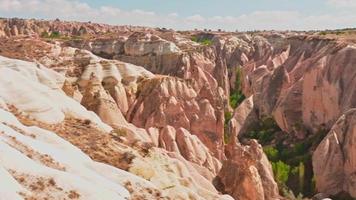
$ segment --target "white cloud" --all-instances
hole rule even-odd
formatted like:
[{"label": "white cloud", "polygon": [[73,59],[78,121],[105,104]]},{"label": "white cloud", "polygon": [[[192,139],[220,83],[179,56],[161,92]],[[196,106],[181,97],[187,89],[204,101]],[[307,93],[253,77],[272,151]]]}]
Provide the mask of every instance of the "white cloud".
[{"label": "white cloud", "polygon": [[10,12],[10,10],[14,11],[19,10],[20,6],[21,8],[21,3],[19,1],[15,0],[1,0],[0,3],[0,7],[1,9],[7,11],[5,10],[9,10]]},{"label": "white cloud", "polygon": [[354,8],[352,9],[356,8],[356,0],[328,0],[327,3],[331,6],[333,6],[341,8]]},{"label": "white cloud", "polygon": [[[113,24],[124,24],[171,28],[180,29],[208,28],[209,29],[242,30],[273,29],[278,30],[295,29],[299,30],[306,29],[323,29],[327,28],[331,29],[336,28],[350,27],[355,26],[356,12],[345,12],[337,14],[313,15],[305,15],[297,11],[256,11],[251,13],[238,16],[223,16],[205,17],[197,14],[187,17],[183,17],[175,13],[165,15],[145,10],[125,10],[115,7],[108,6],[92,7],[86,3],[73,0],[0,0],[0,12],[3,17],[24,17],[53,19],[58,18],[65,20],[89,21]],[[356,0],[327,0],[327,4],[340,7],[345,6],[356,5]]]},{"label": "white cloud", "polygon": [[179,16],[178,13],[171,13],[167,15],[170,17],[178,17]]},{"label": "white cloud", "polygon": [[197,23],[201,23],[205,21],[206,19],[200,15],[196,14],[197,15],[193,15],[186,18],[187,22]]}]

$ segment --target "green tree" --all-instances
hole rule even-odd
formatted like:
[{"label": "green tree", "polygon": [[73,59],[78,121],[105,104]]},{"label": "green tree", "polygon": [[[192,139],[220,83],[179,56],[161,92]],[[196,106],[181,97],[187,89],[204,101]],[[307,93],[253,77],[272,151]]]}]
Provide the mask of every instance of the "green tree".
[{"label": "green tree", "polygon": [[194,36],[190,39],[193,41],[199,43],[203,45],[208,46],[212,45],[213,43],[212,39],[206,38],[199,38],[196,36]]},{"label": "green tree", "polygon": [[57,31],[53,31],[50,36],[52,38],[59,38],[60,37],[60,33]]},{"label": "green tree", "polygon": [[224,117],[225,117],[224,126],[224,140],[225,144],[229,143],[230,137],[228,133],[228,124],[229,122],[232,118],[233,117],[231,112],[225,112]]},{"label": "green tree", "polygon": [[279,153],[277,149],[271,146],[267,146],[269,147],[265,147],[264,150],[265,153],[269,160],[273,162],[277,161],[279,158]]},{"label": "green tree", "polygon": [[291,168],[290,166],[282,161],[277,161],[279,162],[272,162],[272,167],[274,174],[276,180],[279,185],[286,185],[286,183],[288,179]]},{"label": "green tree", "polygon": [[238,68],[237,66],[236,75],[235,87],[234,89],[230,91],[230,104],[232,108],[237,108],[237,106],[241,103],[242,103],[245,98],[245,97],[242,91],[242,73],[241,66],[239,66]]}]

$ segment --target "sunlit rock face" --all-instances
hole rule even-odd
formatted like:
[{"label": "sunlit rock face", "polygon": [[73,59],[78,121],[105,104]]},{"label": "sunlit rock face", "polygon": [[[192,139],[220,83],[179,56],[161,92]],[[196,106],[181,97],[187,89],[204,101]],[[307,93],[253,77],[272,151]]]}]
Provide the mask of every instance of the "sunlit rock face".
[{"label": "sunlit rock face", "polygon": [[[1,57],[1,75],[11,75],[11,79],[2,77],[0,84],[1,92],[0,127],[1,147],[0,151],[2,186],[1,194],[11,199],[42,198],[62,199],[60,198],[85,199],[184,199],[191,197],[195,199],[232,199],[227,195],[220,195],[210,181],[213,176],[209,170],[185,159],[179,153],[171,152],[156,148],[151,145],[151,140],[146,132],[127,122],[118,109],[114,112],[109,107],[116,105],[109,93],[105,91],[95,77],[92,78],[83,93],[83,105],[71,98],[61,90],[64,76],[39,64]],[[213,160],[205,146],[196,138],[193,137],[185,143],[181,139],[179,142],[186,146],[200,145],[204,149],[196,163],[202,162],[207,159]],[[22,92],[22,99],[10,97],[19,96]],[[99,114],[87,110],[84,105]],[[211,177],[205,177],[201,174],[206,174]],[[31,91],[25,94],[24,90]],[[107,125],[103,121],[113,125]],[[220,164],[215,160],[217,166]]]},{"label": "sunlit rock face", "polygon": [[229,159],[223,162],[222,168],[215,180],[216,187],[229,194],[236,199],[244,199],[248,200],[257,199],[279,199],[278,188],[274,180],[273,175],[272,168],[267,158],[264,154],[261,146],[254,140],[248,145],[235,144],[234,154],[230,155]]},{"label": "sunlit rock face", "polygon": [[[344,193],[355,198],[353,173],[356,167],[353,160],[353,119],[356,102],[356,58],[355,45],[338,39],[329,39],[303,33],[287,33],[263,32],[254,34],[215,32],[176,32],[172,30],[125,26],[111,26],[103,24],[38,20],[0,19],[0,102],[2,123],[0,157],[0,175],[7,183],[0,183],[0,193],[11,199],[36,198],[49,197],[53,199],[70,198],[89,199],[105,193],[108,199],[233,199],[248,200],[281,199],[270,164],[261,147],[255,140],[243,139],[250,127],[266,117],[272,118],[291,141],[304,139],[312,135],[317,135],[322,131],[329,132],[312,155],[317,190],[329,195]],[[237,93],[246,97],[235,109],[230,98]],[[59,32],[57,36],[51,39],[50,34]],[[96,188],[97,182],[104,183]],[[62,157],[69,154],[74,157]]]},{"label": "sunlit rock face", "polygon": [[223,143],[222,139],[223,125],[221,114],[217,113],[214,109],[209,100],[203,97],[198,93],[194,89],[189,82],[178,78],[164,77],[159,77],[157,78],[143,81],[139,87],[138,97],[131,108],[128,113],[128,120],[137,126],[148,129],[152,127],[161,129],[170,126],[177,130],[182,128],[191,132],[191,134],[196,135],[208,148],[212,152],[213,152],[216,158],[221,158],[223,155]]},{"label": "sunlit rock face", "polygon": [[355,151],[356,123],[356,109],[351,109],[341,116],[334,125],[326,137],[317,148],[313,155],[313,165],[318,188],[320,192],[331,195],[335,195],[344,192],[349,193],[352,197],[356,197],[355,180],[354,171],[356,167],[355,162]]}]

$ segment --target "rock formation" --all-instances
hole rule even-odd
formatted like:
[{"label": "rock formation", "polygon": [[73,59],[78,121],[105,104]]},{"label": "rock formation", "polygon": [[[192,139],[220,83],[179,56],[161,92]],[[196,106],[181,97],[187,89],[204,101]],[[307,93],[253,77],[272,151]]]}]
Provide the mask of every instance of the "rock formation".
[{"label": "rock formation", "polygon": [[339,118],[326,137],[317,148],[313,155],[313,164],[317,186],[320,192],[331,195],[336,195],[343,192],[347,193],[354,197],[356,196],[355,179],[354,175],[356,166],[355,161],[356,157],[355,153],[356,121],[356,109],[351,109]]},{"label": "rock formation", "polygon": [[[153,148],[147,143],[150,140],[139,136],[149,135],[143,130],[128,124],[124,118],[118,118],[109,114],[108,106],[116,105],[107,92],[100,97],[94,97],[103,90],[100,84],[92,78],[90,84],[84,94],[83,102],[89,101],[88,108],[93,108],[103,120],[127,123],[123,127],[113,128],[105,124],[94,113],[87,110],[76,101],[67,96],[60,89],[63,82],[52,82],[58,80],[62,80],[63,76],[52,70],[27,62],[1,57],[1,80],[0,84],[1,98],[1,145],[2,175],[4,179],[5,195],[12,199],[33,198],[76,198],[95,199],[102,198],[105,192],[105,199],[124,199],[129,197],[133,199],[186,199],[189,195],[194,199],[230,199],[229,196],[220,195],[209,180],[201,175],[205,170],[188,161],[176,154],[167,152],[161,149]],[[126,138],[130,139],[130,134],[136,135],[134,144],[131,139],[125,143]],[[22,93],[21,99],[12,97],[17,96]],[[119,114],[118,110],[111,114]],[[98,181],[103,185],[97,186]],[[19,166],[15,168],[10,166]]]},{"label": "rock formation", "polygon": [[264,154],[261,146],[256,141],[252,140],[250,144],[245,146],[238,144],[234,147],[233,155],[230,155],[229,159],[223,162],[222,168],[215,181],[216,187],[220,190],[230,195],[236,199],[245,199],[249,200],[258,199],[279,199],[278,188],[274,180],[271,166],[269,163],[267,158]]},{"label": "rock formation", "polygon": [[[343,193],[356,198],[354,183],[356,179],[353,174],[356,168],[353,159],[354,121],[356,101],[356,48],[353,43],[336,39],[331,39],[302,32],[259,32],[254,34],[218,32],[177,32],[169,30],[127,26],[113,26],[102,24],[73,22],[13,19],[0,19],[0,119],[2,127],[0,133],[0,178],[6,180],[6,184],[0,183],[0,193],[12,199],[49,197],[55,199],[65,198],[86,199],[95,198],[104,192],[108,199],[229,199],[250,200],[281,199],[271,166],[258,141],[245,138],[252,126],[266,118],[272,119],[282,131],[273,138],[270,145],[276,145],[280,136],[287,139],[284,145],[294,148],[299,142],[328,133],[322,142],[308,148],[309,153],[313,153],[313,162],[317,191],[332,195]],[[236,95],[244,95],[246,100],[234,104]]]}]

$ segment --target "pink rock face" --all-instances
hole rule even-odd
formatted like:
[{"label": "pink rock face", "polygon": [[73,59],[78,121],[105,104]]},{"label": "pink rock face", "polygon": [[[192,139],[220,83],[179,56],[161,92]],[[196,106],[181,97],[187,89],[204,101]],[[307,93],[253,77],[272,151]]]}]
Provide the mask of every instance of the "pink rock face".
[{"label": "pink rock face", "polygon": [[276,121],[281,129],[287,132],[291,133],[295,133],[296,137],[303,138],[305,133],[299,128],[304,124],[301,118],[302,112],[301,108],[302,106],[302,87],[303,81],[301,80],[297,82],[282,94],[276,105],[273,116]]},{"label": "pink rock face", "polygon": [[90,80],[90,82],[85,91],[81,103],[84,106],[89,110],[91,110],[95,112],[104,122],[112,126],[116,126],[125,125],[126,121],[124,117],[117,106],[115,102],[110,95],[104,89],[101,84],[95,76],[93,76]]},{"label": "pink rock face", "polygon": [[229,159],[223,162],[222,168],[215,181],[215,186],[221,191],[223,191],[229,194],[236,199],[247,200],[279,199],[278,188],[274,180],[271,166],[268,160],[264,154],[261,146],[254,140],[248,145],[244,146],[240,144],[236,144],[233,153]]},{"label": "pink rock face", "polygon": [[[355,53],[355,48],[351,46],[346,46],[337,42],[328,42],[324,40],[316,39],[312,39],[306,43],[303,39],[297,38],[286,39],[282,44],[286,47],[275,46],[278,47],[271,53],[269,58],[259,56],[255,57],[251,57],[249,62],[242,67],[244,79],[243,86],[243,91],[246,96],[255,94],[254,102],[260,116],[273,115],[281,129],[298,137],[303,138],[305,134],[295,127],[303,127],[314,133],[321,129],[329,129],[339,116],[344,111],[355,106],[355,102],[352,97],[355,96],[355,88],[350,85],[355,85],[355,70],[350,66],[354,66],[356,62],[354,57],[347,56]],[[277,45],[276,40],[270,40],[273,45]],[[262,45],[260,48],[267,48]]]},{"label": "pink rock face", "polygon": [[[48,67],[64,73],[68,78],[62,88],[67,95],[82,103],[87,109],[93,111],[106,123],[119,132],[123,129],[125,142],[140,144],[147,142],[158,148],[153,152],[167,153],[178,165],[169,164],[177,168],[190,181],[180,180],[183,185],[195,184],[202,187],[200,193],[206,189],[213,196],[220,197],[211,183],[214,180],[219,191],[230,194],[237,199],[278,199],[278,189],[273,177],[270,165],[260,146],[254,141],[247,144],[241,144],[238,137],[244,134],[249,125],[264,116],[273,117],[281,129],[291,137],[301,139],[322,129],[333,129],[314,153],[313,161],[318,190],[332,194],[345,192],[355,196],[354,157],[354,110],[348,111],[356,106],[356,47],[338,41],[322,39],[315,36],[301,36],[285,33],[263,33],[254,35],[222,33],[179,32],[139,27],[111,26],[102,24],[53,21],[45,21],[10,19],[0,19],[0,37],[19,38],[26,35],[28,39],[34,38],[45,43],[48,48],[43,58],[36,53],[36,60]],[[242,90],[247,99],[234,110],[232,119],[225,124],[224,112],[232,111],[229,101],[230,91],[236,90],[237,69],[242,69]],[[62,41],[61,45],[48,43],[40,37],[43,32],[59,31],[61,35],[79,37],[74,41]],[[154,170],[146,170],[144,164],[134,171],[145,177],[151,177]],[[191,40],[192,36],[211,40],[212,45],[203,45]],[[26,59],[33,59],[30,54],[25,54]],[[92,73],[97,77],[90,79]]]},{"label": "pink rock face", "polygon": [[331,195],[335,195],[342,192],[345,192],[356,198],[356,175],[355,177],[356,162],[356,109],[351,109],[339,118],[326,137],[317,148],[313,155],[313,167],[316,180],[316,184],[318,191]]},{"label": "pink rock face", "polygon": [[213,154],[218,159],[223,157],[223,125],[221,113],[215,109],[209,100],[200,96],[201,94],[195,91],[189,82],[178,78],[166,77],[160,77],[158,78],[150,79],[143,81],[139,87],[139,93],[136,100],[129,110],[127,117],[129,122],[131,122],[137,126],[147,129],[152,128],[166,128],[166,126],[170,126],[178,131],[184,129],[197,136],[199,139]]},{"label": "pink rock face", "polygon": [[304,83],[303,87],[304,91],[303,100],[303,120],[308,127],[318,128],[320,125],[324,125],[329,128],[343,112],[347,111],[348,109],[356,106],[356,99],[355,101],[356,92],[355,83],[356,71],[354,67],[356,63],[356,58],[348,56],[356,53],[356,48],[354,47],[348,46],[331,55],[327,55],[318,62],[315,68],[307,71],[304,76]]},{"label": "pink rock face", "polygon": [[180,153],[178,146],[176,142],[176,130],[172,127],[169,126],[162,129],[159,138],[159,146],[169,151],[178,153],[179,155]]},{"label": "pink rock face", "polygon": [[126,91],[124,87],[121,83],[116,83],[118,82],[113,83],[107,79],[104,79],[102,82],[104,89],[109,92],[110,96],[112,97],[123,115],[125,115],[129,108],[129,104]]},{"label": "pink rock face", "polygon": [[54,29],[62,34],[62,35],[77,36],[88,34],[91,35],[96,35],[102,33],[120,33],[125,36],[125,32],[136,31],[147,31],[153,29],[142,27],[113,26],[104,24],[100,24],[87,22],[86,23],[74,22],[68,22],[56,20],[48,21],[43,20],[25,19],[21,19],[13,18],[11,19],[0,19],[0,32],[5,32],[2,34],[8,37],[15,36],[22,36],[26,35],[39,36],[45,32],[51,33]]},{"label": "pink rock face", "polygon": [[239,134],[244,132],[256,119],[257,121],[257,116],[253,108],[253,96],[251,96],[243,101],[235,110],[233,116],[228,125],[228,129],[226,134],[227,134],[228,138],[228,142],[226,146],[225,147],[225,153],[227,157],[228,158],[229,158],[233,155],[235,150],[235,146],[239,144],[239,142],[238,138]]},{"label": "pink rock face", "polygon": [[209,150],[197,137],[186,130],[182,128],[177,130],[171,126],[167,126],[161,130],[159,137],[159,147],[163,148],[169,151],[174,152],[183,156],[187,160],[205,168],[210,172],[207,178],[212,181],[213,175],[217,174],[221,167],[220,162],[216,158],[212,156]]}]

